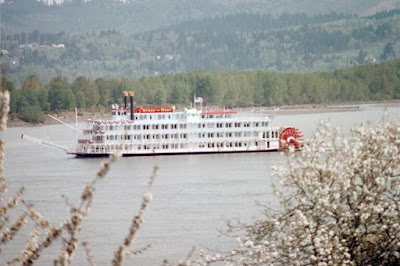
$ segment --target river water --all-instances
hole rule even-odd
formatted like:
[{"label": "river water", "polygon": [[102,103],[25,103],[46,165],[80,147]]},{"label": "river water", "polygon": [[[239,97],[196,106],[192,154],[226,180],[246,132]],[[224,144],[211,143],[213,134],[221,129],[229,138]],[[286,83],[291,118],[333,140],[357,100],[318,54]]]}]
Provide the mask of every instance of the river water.
[{"label": "river water", "polygon": [[[185,258],[195,246],[194,258],[198,257],[199,250],[208,248],[223,250],[227,250],[236,244],[235,239],[221,235],[219,229],[223,229],[227,219],[249,222],[255,217],[261,217],[263,208],[259,203],[273,206],[276,202],[271,189],[271,166],[285,163],[285,156],[278,152],[265,153],[190,155],[122,158],[113,164],[106,178],[97,183],[91,212],[83,224],[80,240],[89,242],[89,246],[93,260],[97,265],[110,265],[114,252],[127,234],[132,218],[137,214],[141,201],[141,196],[146,190],[154,166],[160,167],[153,186],[153,199],[144,216],[144,222],[133,244],[132,249],[139,249],[151,243],[151,248],[142,254],[127,260],[124,265],[160,265],[165,258],[174,263]],[[54,225],[60,225],[68,216],[68,208],[60,195],[66,195],[72,203],[77,203],[85,185],[93,180],[100,166],[101,158],[79,159],[58,151],[19,139],[22,134],[47,139],[64,146],[73,146],[74,132],[64,125],[28,128],[10,128],[3,134],[6,141],[5,176],[10,189],[6,199],[21,186],[27,187],[23,197]],[[296,126],[304,133],[306,139],[311,136],[319,120],[326,119],[332,124],[340,127],[344,135],[348,135],[350,128],[368,121],[375,123],[387,112],[389,119],[400,121],[400,107],[387,107],[383,105],[361,105],[358,111],[288,115],[277,116],[277,124]],[[6,261],[18,255],[31,231],[33,226],[31,221],[12,242],[3,247],[0,256],[1,266]],[[59,240],[42,254],[37,265],[52,265],[52,261],[56,258],[61,245]],[[88,265],[84,249],[79,247],[74,257],[72,265]],[[10,212],[13,219],[21,213],[22,206],[19,211]]]}]

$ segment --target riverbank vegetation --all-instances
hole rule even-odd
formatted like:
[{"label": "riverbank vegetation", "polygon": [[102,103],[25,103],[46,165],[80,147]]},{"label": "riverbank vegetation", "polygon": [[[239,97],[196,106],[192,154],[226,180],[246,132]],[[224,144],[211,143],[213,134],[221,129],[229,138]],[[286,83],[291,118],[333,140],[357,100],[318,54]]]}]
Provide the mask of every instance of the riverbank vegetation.
[{"label": "riverbank vegetation", "polygon": [[360,101],[379,101],[400,99],[400,60],[393,60],[380,63],[373,63],[341,70],[325,72],[301,73],[283,73],[268,71],[257,71],[245,72],[236,71],[227,73],[202,71],[179,74],[161,75],[133,80],[127,78],[119,79],[105,79],[101,78],[94,80],[81,76],[72,81],[62,76],[56,76],[48,84],[41,84],[37,76],[31,75],[24,79],[21,88],[17,88],[13,82],[7,81],[7,86],[11,95],[10,110],[27,121],[38,122],[43,121],[43,112],[66,110],[72,110],[76,107],[81,111],[102,112],[114,103],[122,104],[122,91],[135,91],[135,105],[182,105],[189,106],[193,99],[194,95],[203,97],[204,101],[207,105],[215,105],[223,107],[275,106],[301,104],[329,104]]}]

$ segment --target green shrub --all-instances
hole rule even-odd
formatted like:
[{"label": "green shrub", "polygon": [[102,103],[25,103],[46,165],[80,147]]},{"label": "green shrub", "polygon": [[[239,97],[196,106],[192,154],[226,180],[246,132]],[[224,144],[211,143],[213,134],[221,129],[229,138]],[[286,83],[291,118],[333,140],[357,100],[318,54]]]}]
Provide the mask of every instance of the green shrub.
[{"label": "green shrub", "polygon": [[40,107],[36,105],[32,106],[30,106],[24,107],[21,113],[20,118],[24,121],[32,123],[40,123],[44,122],[45,118],[45,117]]}]

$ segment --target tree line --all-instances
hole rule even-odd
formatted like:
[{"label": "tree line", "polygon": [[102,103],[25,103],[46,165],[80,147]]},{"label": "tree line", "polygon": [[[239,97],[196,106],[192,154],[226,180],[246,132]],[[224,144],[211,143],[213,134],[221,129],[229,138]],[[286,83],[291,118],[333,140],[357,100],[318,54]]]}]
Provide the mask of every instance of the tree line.
[{"label": "tree line", "polygon": [[400,59],[376,64],[369,64],[356,67],[328,72],[300,73],[282,73],[271,71],[235,71],[227,73],[220,72],[198,71],[181,74],[172,74],[155,76],[133,80],[128,78],[116,79],[108,79],[100,78],[93,80],[80,76],[71,82],[67,77],[59,76],[54,77],[49,83],[42,85],[38,78],[32,75],[25,78],[21,87],[17,88],[11,80],[7,85],[11,95],[10,111],[29,118],[32,114],[60,110],[73,110],[76,106],[79,110],[94,111],[103,111],[113,103],[122,104],[122,92],[131,90],[135,91],[135,104],[140,105],[153,105],[157,106],[171,104],[179,106],[188,106],[193,100],[194,95],[202,96],[206,104],[229,107],[272,106],[300,104],[328,104],[355,101],[378,101],[396,99],[400,99]]}]

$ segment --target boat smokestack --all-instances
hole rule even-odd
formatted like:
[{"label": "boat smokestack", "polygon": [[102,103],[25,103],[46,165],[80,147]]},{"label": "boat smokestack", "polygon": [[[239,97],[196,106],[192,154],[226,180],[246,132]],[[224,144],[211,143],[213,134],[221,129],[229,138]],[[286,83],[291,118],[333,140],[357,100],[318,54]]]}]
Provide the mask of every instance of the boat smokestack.
[{"label": "boat smokestack", "polygon": [[126,110],[127,106],[127,102],[128,92],[126,91],[123,92],[124,98],[124,107]]},{"label": "boat smokestack", "polygon": [[134,106],[133,102],[134,92],[132,91],[129,92],[130,102],[130,119],[133,120],[134,120]]}]

